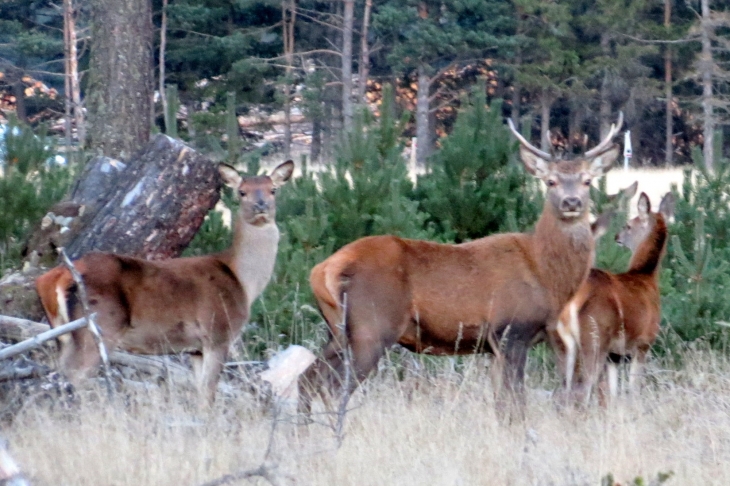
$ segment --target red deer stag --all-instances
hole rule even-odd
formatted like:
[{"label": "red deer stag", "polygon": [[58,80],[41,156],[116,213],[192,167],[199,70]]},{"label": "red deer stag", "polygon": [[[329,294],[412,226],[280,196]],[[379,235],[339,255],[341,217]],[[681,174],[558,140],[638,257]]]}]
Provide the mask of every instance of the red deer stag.
[{"label": "red deer stag", "polygon": [[[117,348],[141,354],[191,353],[199,392],[210,404],[214,399],[217,382],[229,347],[248,319],[251,305],[268,284],[273,271],[279,238],[279,231],[275,221],[275,191],[290,178],[293,171],[293,161],[287,161],[275,168],[270,176],[242,176],[231,166],[219,164],[219,172],[225,184],[237,191],[241,204],[235,224],[232,246],[226,251],[206,256],[154,261],[107,253],[92,252],[73,263],[81,274],[87,291],[91,311],[95,312],[105,345],[111,350]],[[76,286],[69,269],[59,266],[38,277],[36,287],[51,326],[55,327],[80,317],[83,310],[78,302]],[[89,330],[83,329],[70,334],[61,344],[60,366],[73,382],[78,382],[98,366],[101,357]]]},{"label": "red deer stag", "polygon": [[[658,282],[659,266],[667,245],[667,221],[674,213],[674,197],[670,192],[662,199],[658,213],[652,213],[648,196],[642,192],[638,202],[638,213],[616,237],[618,243],[629,248],[633,253],[627,273],[615,274],[592,268],[587,279],[562,311],[555,332],[563,344],[556,347],[561,368],[565,370],[565,391],[584,403],[589,399],[593,386],[601,379],[601,402],[604,398],[606,378],[613,396],[617,395],[618,363],[625,358],[631,358],[630,387],[639,375],[650,348],[658,335],[661,315]],[[577,372],[577,387],[573,391],[573,376]]]},{"label": "red deer stag", "polygon": [[[303,390],[302,411],[308,412],[313,392],[342,390],[342,382],[350,375],[348,394],[373,370],[385,349],[397,342],[413,352],[446,355],[494,352],[504,362],[501,379],[508,391],[519,392],[522,388],[527,352],[532,345],[544,338],[547,324],[556,321],[561,310],[586,277],[593,261],[594,242],[589,221],[589,192],[591,181],[607,172],[619,154],[619,146],[611,142],[623,123],[621,115],[617,124],[600,144],[576,160],[554,159],[550,154],[533,146],[508,123],[520,143],[520,156],[527,171],[543,180],[547,187],[544,208],[533,233],[510,233],[490,236],[462,244],[441,244],[389,236],[365,237],[347,245],[313,268],[309,279],[319,308],[329,327],[330,339],[321,357],[304,375],[301,383]],[[346,374],[348,361],[353,375]]]}]

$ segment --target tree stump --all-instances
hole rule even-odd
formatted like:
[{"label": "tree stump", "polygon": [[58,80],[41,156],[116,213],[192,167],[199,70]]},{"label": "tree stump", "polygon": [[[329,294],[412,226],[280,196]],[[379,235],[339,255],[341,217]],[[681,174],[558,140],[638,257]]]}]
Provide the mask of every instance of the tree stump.
[{"label": "tree stump", "polygon": [[164,135],[158,135],[136,156],[126,164],[104,156],[92,159],[74,186],[68,199],[51,208],[30,238],[24,251],[26,261],[24,270],[1,279],[9,285],[0,284],[0,306],[5,314],[39,320],[43,314],[33,288],[33,279],[40,273],[33,269],[39,265],[47,267],[57,264],[56,248],[63,247],[71,258],[75,259],[90,251],[106,251],[149,259],[165,259],[179,256],[195,235],[209,210],[217,203],[222,182],[214,163],[183,143]]}]

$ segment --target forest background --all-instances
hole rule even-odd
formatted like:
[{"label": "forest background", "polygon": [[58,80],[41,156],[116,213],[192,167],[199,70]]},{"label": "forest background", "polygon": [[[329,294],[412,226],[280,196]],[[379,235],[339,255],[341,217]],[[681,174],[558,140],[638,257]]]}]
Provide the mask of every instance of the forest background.
[{"label": "forest background", "polygon": [[[657,349],[660,354],[701,342],[725,350],[730,316],[730,226],[726,131],[730,88],[730,15],[724,2],[704,0],[698,2],[623,0],[545,2],[537,0],[354,1],[144,0],[65,2],[0,1],[0,109],[5,122],[0,181],[0,270],[20,267],[22,242],[50,205],[61,199],[92,154],[101,154],[127,160],[157,131],[176,137],[209,156],[257,172],[262,158],[296,158],[302,173],[279,197],[278,220],[283,233],[275,277],[258,303],[244,337],[245,349],[253,358],[294,342],[317,348],[325,332],[306,281],[310,268],[344,244],[364,235],[386,233],[458,243],[500,231],[530,229],[541,208],[541,191],[519,166],[503,119],[510,116],[521,131],[542,148],[574,153],[597,142],[622,110],[631,133],[634,166],[684,166],[695,174],[685,178],[662,276],[664,331]],[[231,235],[220,213],[212,211],[186,253],[199,254],[226,247]],[[624,271],[629,256],[607,238],[600,243],[597,266]],[[604,186],[594,193],[597,213],[609,205]],[[414,183],[405,154],[410,154],[420,174]],[[60,153],[65,164],[48,163]],[[613,223],[620,228],[627,208]]]}]

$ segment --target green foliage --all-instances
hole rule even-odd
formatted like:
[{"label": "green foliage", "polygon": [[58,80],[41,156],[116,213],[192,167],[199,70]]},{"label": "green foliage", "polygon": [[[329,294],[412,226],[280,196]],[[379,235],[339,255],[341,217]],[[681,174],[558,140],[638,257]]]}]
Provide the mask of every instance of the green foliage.
[{"label": "green foliage", "polygon": [[694,183],[690,172],[686,173],[682,197],[678,198],[676,210],[676,223],[670,229],[672,236],[669,248],[667,268],[663,289],[663,312],[667,320],[682,340],[689,341],[705,339],[712,345],[722,345],[727,341],[730,316],[730,301],[727,297],[730,289],[730,196],[727,191],[730,186],[730,163],[722,161],[714,175],[704,171],[702,163],[697,162]]},{"label": "green foliage", "polygon": [[59,166],[54,162],[49,161],[55,154],[54,142],[47,136],[42,126],[37,135],[29,126],[20,124],[15,119],[11,119],[4,132],[0,155],[0,272],[17,264],[20,253],[20,244],[32,226],[38,222],[50,206],[62,198],[71,182],[71,172],[68,168]]},{"label": "green foliage", "polygon": [[430,215],[428,221],[434,225],[438,233],[452,238],[458,242],[481,237],[499,231],[513,231],[524,230],[536,221],[542,207],[542,198],[536,184],[516,160],[516,151],[508,130],[504,126],[501,115],[501,102],[494,102],[490,108],[486,106],[485,87],[482,83],[472,94],[471,98],[458,116],[453,132],[443,141],[441,150],[433,156],[430,174],[419,177],[416,195],[422,211]]}]

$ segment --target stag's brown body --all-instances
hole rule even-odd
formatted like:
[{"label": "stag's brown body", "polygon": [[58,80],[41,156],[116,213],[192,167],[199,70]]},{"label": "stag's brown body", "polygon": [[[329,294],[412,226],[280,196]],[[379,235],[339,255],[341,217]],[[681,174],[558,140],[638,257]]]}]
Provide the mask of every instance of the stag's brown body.
[{"label": "stag's brown body", "polygon": [[539,151],[522,140],[521,157],[528,171],[544,180],[548,185],[545,206],[533,233],[500,234],[457,245],[442,244],[384,236],[367,237],[349,244],[312,269],[310,281],[316,300],[329,328],[330,338],[321,360],[310,369],[304,381],[323,380],[331,391],[341,386],[348,361],[354,372],[351,389],[369,374],[387,347],[397,343],[415,352],[441,355],[492,352],[504,357],[502,378],[509,390],[519,390],[522,386],[526,356],[530,346],[544,337],[547,324],[556,320],[561,310],[585,278],[593,261],[594,242],[588,217],[590,180],[608,170],[618,154],[617,146],[601,147],[596,154],[577,160],[550,161],[550,155]]},{"label": "stag's brown body", "polygon": [[[593,269],[576,294],[564,308],[556,327],[556,333],[562,342],[562,346],[556,346],[561,366],[565,371],[567,390],[583,401],[588,400],[593,387],[601,378],[605,378],[602,384],[601,393],[603,400],[607,383],[613,396],[617,390],[617,374],[615,366],[624,359],[632,359],[630,379],[634,381],[660,331],[661,314],[658,275],[661,260],[666,250],[668,234],[666,220],[673,211],[673,198],[670,192],[663,200],[658,213],[651,213],[648,197],[642,193],[639,202],[639,214],[617,236],[617,240],[634,251],[627,271],[618,275],[599,269]],[[573,377],[576,372],[576,386],[573,390]]]},{"label": "stag's brown body", "polygon": [[[97,319],[106,348],[145,354],[192,353],[200,393],[210,402],[214,399],[217,381],[230,345],[248,319],[250,306],[265,288],[273,271],[279,237],[279,232],[275,222],[275,189],[290,177],[293,165],[289,161],[276,168],[271,177],[265,176],[242,178],[228,165],[219,169],[226,183],[239,191],[241,206],[234,231],[234,243],[228,250],[214,255],[157,261],[150,261],[116,254],[92,252],[73,263],[82,276],[88,296],[90,310],[97,313]],[[51,326],[55,327],[82,316],[83,310],[71,272],[65,267],[56,267],[37,279],[36,286]],[[84,378],[99,364],[100,356],[91,334],[87,329],[81,329],[62,339],[60,365],[75,383]]]}]

